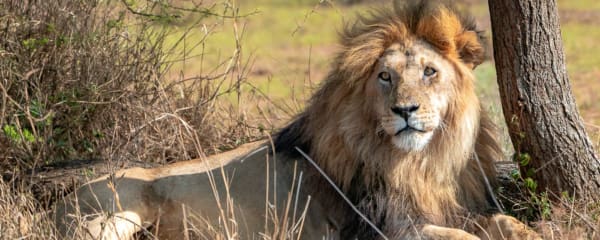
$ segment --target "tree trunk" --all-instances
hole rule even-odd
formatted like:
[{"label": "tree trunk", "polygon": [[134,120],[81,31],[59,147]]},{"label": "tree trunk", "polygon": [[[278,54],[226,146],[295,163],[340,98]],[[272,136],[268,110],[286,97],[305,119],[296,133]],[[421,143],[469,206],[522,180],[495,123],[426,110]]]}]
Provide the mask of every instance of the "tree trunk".
[{"label": "tree trunk", "polygon": [[540,190],[547,190],[557,193],[567,192],[578,199],[600,200],[600,162],[587,135],[577,109],[566,70],[559,24],[556,0],[489,0],[489,6],[493,32],[494,54],[504,115],[512,142],[517,154],[517,158],[524,162],[521,167],[521,175],[535,179]]}]

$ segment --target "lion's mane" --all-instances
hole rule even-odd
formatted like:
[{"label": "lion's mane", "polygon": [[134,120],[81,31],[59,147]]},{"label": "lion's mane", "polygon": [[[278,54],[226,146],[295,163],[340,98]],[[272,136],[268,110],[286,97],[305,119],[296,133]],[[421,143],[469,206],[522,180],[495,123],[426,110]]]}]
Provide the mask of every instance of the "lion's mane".
[{"label": "lion's mane", "polygon": [[[355,204],[380,226],[391,231],[405,231],[407,226],[426,222],[444,226],[460,224],[470,212],[481,213],[493,208],[484,179],[493,180],[495,175],[494,160],[501,158],[501,152],[496,140],[494,125],[482,110],[474,89],[474,77],[471,69],[483,61],[484,51],[482,37],[471,18],[459,14],[454,8],[427,0],[412,4],[396,4],[393,10],[375,11],[346,26],[341,33],[342,51],[338,54],[331,71],[304,111],[290,124],[279,132],[275,140],[276,151],[298,156],[294,146],[298,146],[310,154],[349,196]],[[366,95],[364,86],[383,51],[393,43],[405,43],[417,39],[423,39],[433,46],[452,63],[457,73],[454,89],[459,97],[451,100],[444,118],[444,131],[437,130],[432,140],[424,150],[418,153],[403,153],[393,146],[388,136],[377,131],[377,117],[372,108],[372,97]]]}]

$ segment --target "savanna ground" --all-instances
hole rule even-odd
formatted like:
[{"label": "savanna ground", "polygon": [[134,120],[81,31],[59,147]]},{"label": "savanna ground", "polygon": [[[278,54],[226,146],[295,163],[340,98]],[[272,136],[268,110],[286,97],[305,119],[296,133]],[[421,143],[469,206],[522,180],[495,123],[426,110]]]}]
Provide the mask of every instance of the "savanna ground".
[{"label": "savanna ground", "polygon": [[[36,1],[0,0],[0,169],[3,177],[0,183],[0,239],[57,239],[46,214],[54,200],[83,181],[125,166],[154,166],[220,152],[252,140],[263,138],[274,131],[301,110],[304,102],[327,72],[333,54],[337,51],[336,34],[344,21],[351,21],[356,13],[365,12],[379,3],[347,4],[343,1],[288,0],[228,1],[72,1]],[[593,142],[600,145],[600,56],[597,52],[600,35],[600,3],[593,0],[559,0],[559,9],[568,70],[579,109]],[[550,203],[546,194],[532,193],[532,183],[525,181],[497,194],[510,206],[506,210],[524,220],[528,220],[549,239],[598,238],[600,211],[598,203],[581,203],[571,199]],[[493,61],[489,61],[476,68],[478,93],[498,124],[503,125]],[[458,4],[475,15],[482,28],[490,31],[486,0],[462,0]],[[505,132],[502,138],[507,153],[506,161],[510,162],[511,146]],[[523,180],[519,175],[509,174],[509,180]]]}]

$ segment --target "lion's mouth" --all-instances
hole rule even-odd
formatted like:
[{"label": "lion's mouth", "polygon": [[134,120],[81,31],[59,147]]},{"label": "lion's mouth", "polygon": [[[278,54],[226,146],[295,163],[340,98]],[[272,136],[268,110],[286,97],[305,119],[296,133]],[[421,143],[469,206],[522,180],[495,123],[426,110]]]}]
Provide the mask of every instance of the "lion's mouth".
[{"label": "lion's mouth", "polygon": [[395,133],[395,136],[397,136],[401,134],[402,133],[409,133],[409,134],[414,132],[421,133],[426,133],[427,131],[420,129],[415,128],[410,126],[407,126],[399,130]]}]

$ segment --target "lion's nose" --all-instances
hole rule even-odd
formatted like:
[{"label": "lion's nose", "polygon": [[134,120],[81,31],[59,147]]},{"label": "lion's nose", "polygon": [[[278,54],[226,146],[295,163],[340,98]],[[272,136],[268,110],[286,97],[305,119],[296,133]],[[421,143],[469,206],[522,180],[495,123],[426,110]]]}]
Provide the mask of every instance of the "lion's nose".
[{"label": "lion's nose", "polygon": [[404,118],[404,119],[408,119],[408,118],[410,115],[418,110],[420,106],[417,104],[411,104],[413,105],[396,106],[391,108],[391,111],[396,114]]}]

